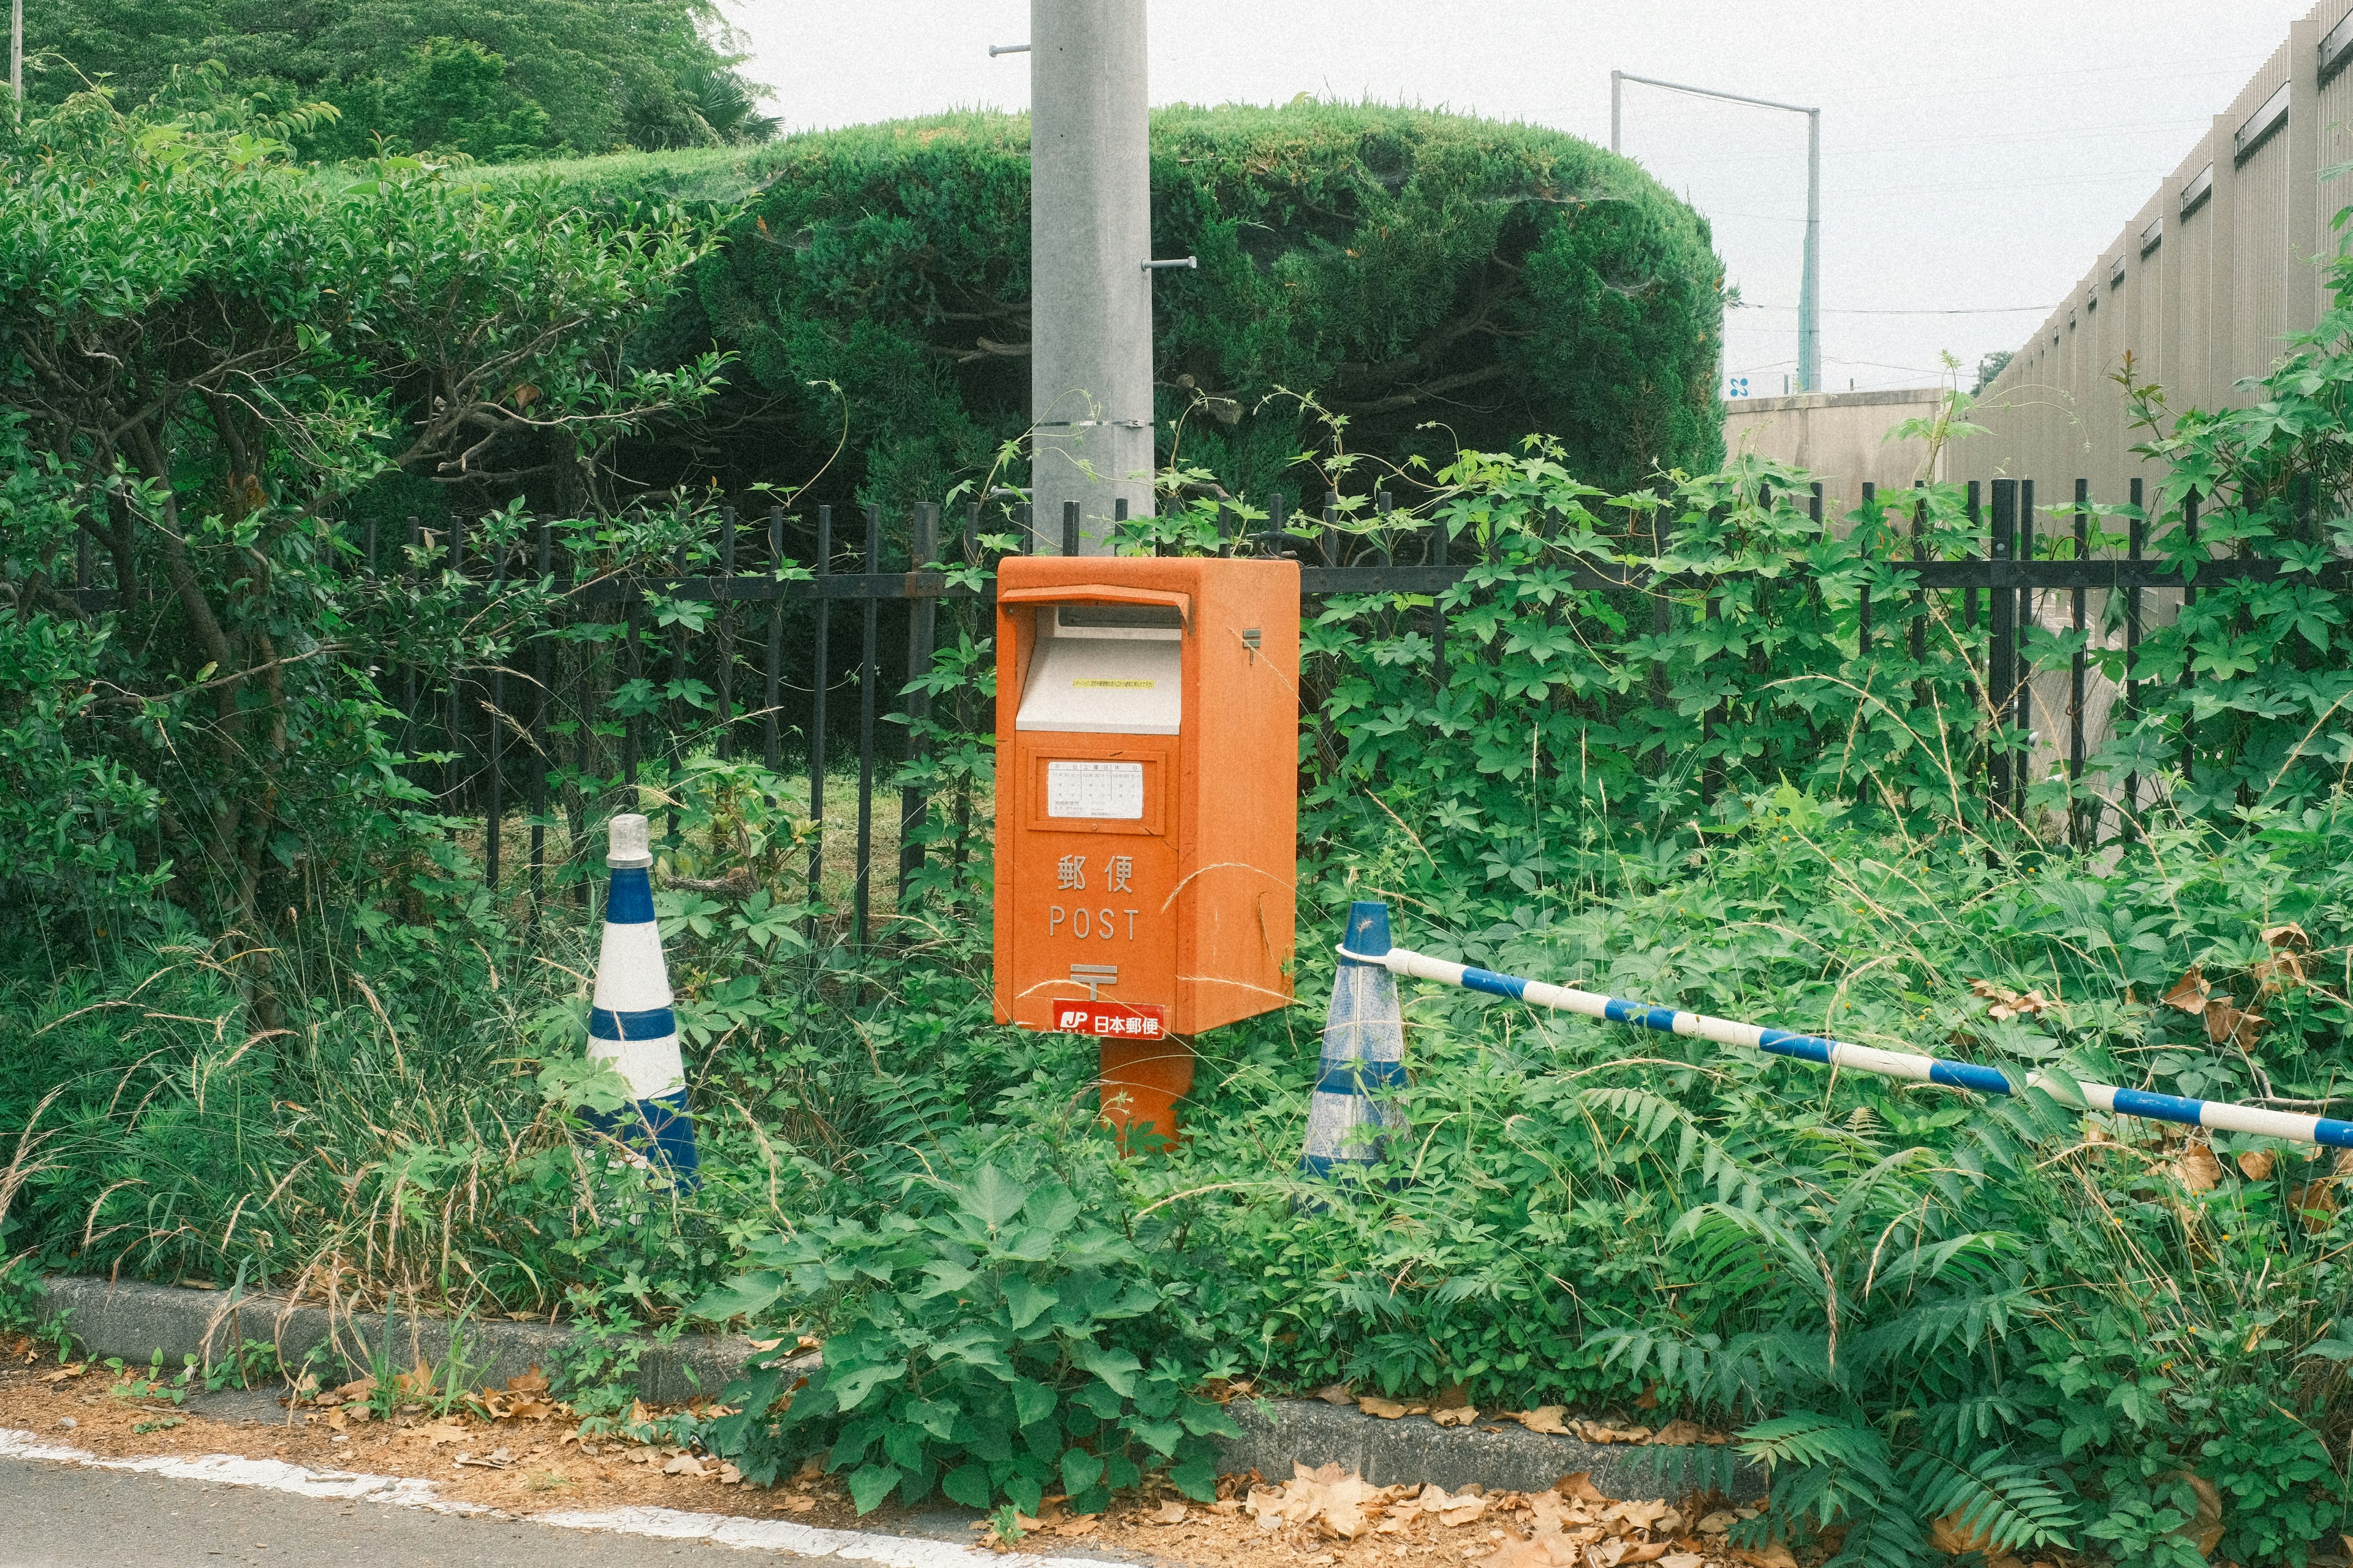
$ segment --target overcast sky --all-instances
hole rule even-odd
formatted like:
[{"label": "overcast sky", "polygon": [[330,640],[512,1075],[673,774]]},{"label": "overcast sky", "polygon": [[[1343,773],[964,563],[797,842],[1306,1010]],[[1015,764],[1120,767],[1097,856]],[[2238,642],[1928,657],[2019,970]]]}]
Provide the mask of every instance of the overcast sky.
[{"label": "overcast sky", "polygon": [[[1608,143],[1611,68],[1823,109],[1821,290],[1824,385],[1908,386],[1931,382],[1947,350],[1973,367],[1981,353],[2019,344],[2281,41],[2312,0],[1989,0],[1941,6],[1828,0],[1752,0],[1745,5],[1577,0],[1150,0],[1152,102],[1282,102],[1300,93],[1414,104],[1541,124]],[[1027,57],[988,58],[987,46],[1027,39],[1027,0],[738,0],[728,7],[789,129],[820,128],[967,107],[1027,109]],[[1805,184],[1805,118],[1628,86],[1623,150],[1708,216],[1730,279],[1756,307],[1730,313],[1725,369],[1758,395],[1779,392],[1793,365]]]}]

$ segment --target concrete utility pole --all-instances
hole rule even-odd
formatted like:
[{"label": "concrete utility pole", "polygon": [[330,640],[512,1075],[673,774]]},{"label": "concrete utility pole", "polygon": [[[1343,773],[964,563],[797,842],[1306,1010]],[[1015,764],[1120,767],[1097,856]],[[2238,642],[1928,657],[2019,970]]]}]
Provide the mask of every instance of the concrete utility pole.
[{"label": "concrete utility pole", "polygon": [[10,71],[9,76],[11,91],[15,110],[20,119],[23,99],[22,70],[23,41],[23,0],[11,0]]},{"label": "concrete utility pole", "polygon": [[1155,462],[1145,0],[1031,0],[1032,239],[1031,330],[1034,521],[1040,551],[1060,551],[1064,502],[1076,500],[1082,507],[1082,553],[1103,553],[1115,501],[1124,499],[1130,517],[1151,516]]},{"label": "concrete utility pole", "polygon": [[1809,163],[1807,209],[1799,291],[1797,386],[1801,393],[1820,390],[1819,356],[1819,302],[1818,292],[1820,211],[1820,110],[1641,77],[1613,69],[1611,76],[1611,152],[1621,153],[1621,101],[1623,82],[1633,81],[1686,94],[1806,114],[1809,121]]}]

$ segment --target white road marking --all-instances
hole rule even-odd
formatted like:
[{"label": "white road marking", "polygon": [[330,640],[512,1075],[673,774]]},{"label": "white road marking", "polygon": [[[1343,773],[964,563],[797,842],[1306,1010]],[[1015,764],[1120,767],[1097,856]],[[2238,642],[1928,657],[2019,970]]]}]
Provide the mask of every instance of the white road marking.
[{"label": "white road marking", "polygon": [[702,1541],[719,1546],[880,1564],[883,1568],[971,1568],[979,1561],[1005,1568],[1126,1568],[1106,1560],[1015,1552],[998,1556],[951,1542],[653,1507],[637,1507],[521,1515],[440,1496],[433,1480],[365,1473],[317,1470],[279,1460],[216,1454],[195,1457],[160,1456],[135,1459],[108,1458],[81,1448],[45,1442],[30,1431],[0,1427],[0,1459],[37,1460],[253,1488],[307,1497],[365,1500],[440,1513],[514,1520],[550,1527],[675,1540]]}]

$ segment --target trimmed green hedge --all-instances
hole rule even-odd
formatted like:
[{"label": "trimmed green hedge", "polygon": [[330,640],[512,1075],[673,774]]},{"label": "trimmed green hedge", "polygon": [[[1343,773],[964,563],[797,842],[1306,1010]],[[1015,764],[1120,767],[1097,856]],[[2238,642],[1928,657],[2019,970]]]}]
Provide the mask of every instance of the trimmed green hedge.
[{"label": "trimmed green hedge", "polygon": [[[1509,447],[1531,430],[1559,437],[1573,471],[1600,485],[1636,485],[1659,468],[1707,468],[1720,459],[1720,270],[1705,221],[1627,161],[1557,132],[1405,109],[1305,103],[1282,108],[1164,109],[1152,116],[1155,250],[1199,256],[1199,270],[1160,274],[1155,282],[1161,460],[1169,458],[1170,422],[1186,414],[1178,457],[1253,493],[1311,480],[1287,468],[1320,434],[1276,388],[1312,394],[1348,420],[1347,445],[1388,458]],[[655,353],[675,358],[717,344],[738,352],[739,432],[701,450],[702,468],[743,479],[800,479],[841,431],[836,384],[849,402],[849,485],[894,504],[975,474],[1027,425],[1029,173],[1026,117],[972,113],[802,135],[752,153],[596,161],[555,169],[592,200],[751,198],[664,326]]]}]

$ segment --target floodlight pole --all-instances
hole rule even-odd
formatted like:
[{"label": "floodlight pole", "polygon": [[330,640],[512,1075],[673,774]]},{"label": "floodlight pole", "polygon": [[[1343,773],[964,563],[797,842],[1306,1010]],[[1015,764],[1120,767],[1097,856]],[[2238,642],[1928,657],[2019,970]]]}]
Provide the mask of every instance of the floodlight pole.
[{"label": "floodlight pole", "polygon": [[1631,81],[1688,94],[1804,114],[1809,118],[1809,163],[1807,210],[1799,307],[1798,387],[1800,392],[1819,391],[1819,271],[1820,110],[1615,71],[1611,72],[1611,152],[1621,153],[1621,104],[1623,82]]}]

